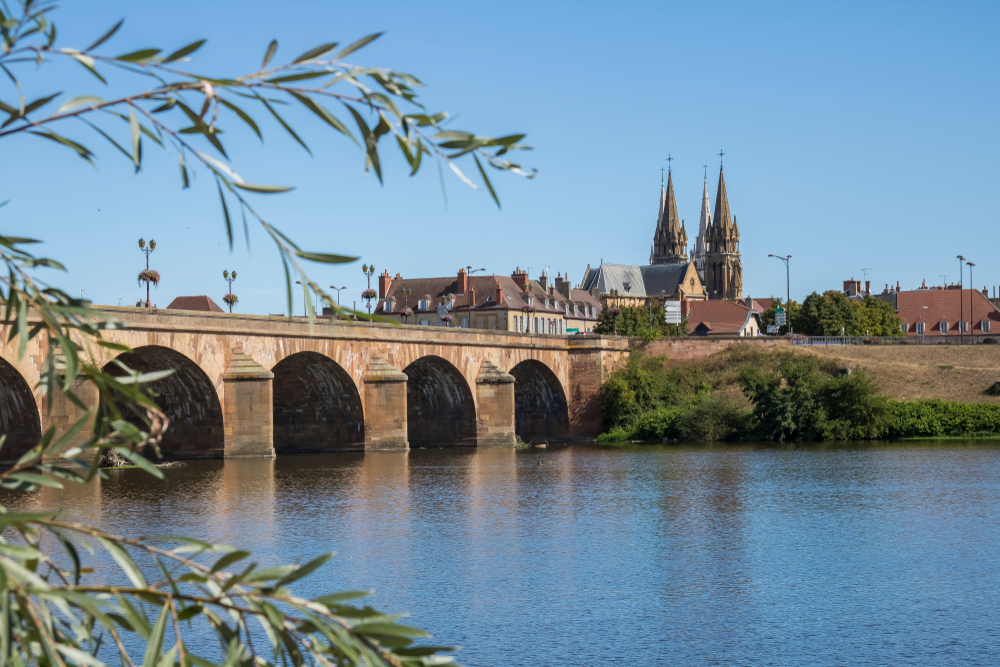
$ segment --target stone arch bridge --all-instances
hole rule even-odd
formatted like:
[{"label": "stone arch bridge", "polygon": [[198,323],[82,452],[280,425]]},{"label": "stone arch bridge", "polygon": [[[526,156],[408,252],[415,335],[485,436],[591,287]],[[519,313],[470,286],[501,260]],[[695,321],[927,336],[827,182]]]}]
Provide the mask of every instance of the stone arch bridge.
[{"label": "stone arch bridge", "polygon": [[[625,340],[593,336],[568,337],[384,324],[317,321],[311,330],[305,319],[181,311],[102,307],[103,312],[129,323],[125,329],[106,332],[105,339],[133,348],[119,357],[128,367],[138,371],[175,370],[171,376],[150,385],[172,423],[163,443],[164,455],[174,458],[258,457],[290,452],[405,449],[411,446],[510,445],[516,434],[527,440],[595,437],[600,425],[598,394],[602,379],[621,361],[629,346]],[[41,432],[53,423],[60,432],[83,413],[59,395],[49,411],[37,387],[45,357],[44,342],[32,341],[24,359],[16,359],[17,339],[0,347],[0,432],[9,435],[0,460],[14,460],[39,440]],[[112,352],[101,349],[100,364],[116,373]],[[79,391],[84,400],[97,401],[81,380]]]}]

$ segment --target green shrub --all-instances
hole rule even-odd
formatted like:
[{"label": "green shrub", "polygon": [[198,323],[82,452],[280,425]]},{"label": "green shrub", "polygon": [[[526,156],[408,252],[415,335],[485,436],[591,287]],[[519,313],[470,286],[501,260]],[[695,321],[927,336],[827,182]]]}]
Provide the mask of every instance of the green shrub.
[{"label": "green shrub", "polygon": [[971,404],[946,402],[938,400],[911,401],[893,402],[888,436],[895,438],[909,438],[955,436],[975,434],[989,434],[1000,435],[1000,404]]},{"label": "green shrub", "polygon": [[746,432],[750,414],[743,403],[737,397],[715,394],[705,398],[681,414],[679,422],[681,437],[685,440],[700,442],[709,442],[730,440],[740,436]]}]

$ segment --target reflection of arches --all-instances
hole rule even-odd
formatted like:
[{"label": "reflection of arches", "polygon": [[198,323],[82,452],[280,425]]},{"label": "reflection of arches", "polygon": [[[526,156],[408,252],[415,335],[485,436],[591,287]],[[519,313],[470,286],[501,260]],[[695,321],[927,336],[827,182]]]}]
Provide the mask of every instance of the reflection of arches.
[{"label": "reflection of arches", "polygon": [[343,448],[363,449],[364,437],[364,418],[360,395],[350,375],[332,359],[314,352],[300,352],[284,359],[271,369],[274,374],[273,387],[274,443],[276,452],[301,451],[320,451]]},{"label": "reflection of arches", "polygon": [[[116,358],[131,370],[144,373],[172,369],[171,375],[146,385],[157,404],[171,421],[161,443],[163,457],[178,458],[195,458],[222,457],[224,452],[224,429],[222,409],[214,384],[204,371],[193,361],[181,353],[169,348],[158,346],[143,346]],[[116,377],[127,374],[116,363],[111,362],[103,369]],[[146,428],[137,416],[131,414],[126,417],[141,427]]]},{"label": "reflection of arches", "polygon": [[476,443],[476,421],[474,400],[468,384],[461,372],[446,360],[435,356],[427,356],[419,359],[402,370],[407,376],[407,409],[408,439],[411,446],[443,446]]},{"label": "reflection of arches", "polygon": [[515,433],[526,441],[532,438],[545,437],[563,437],[569,434],[569,420],[567,400],[559,379],[545,364],[535,360],[526,360],[515,366],[509,373],[515,378],[514,390],[515,402]]},{"label": "reflection of arches", "polygon": [[0,433],[7,436],[0,454],[0,460],[15,461],[39,442],[41,437],[41,426],[39,412],[31,388],[18,370],[6,360],[0,359]]}]

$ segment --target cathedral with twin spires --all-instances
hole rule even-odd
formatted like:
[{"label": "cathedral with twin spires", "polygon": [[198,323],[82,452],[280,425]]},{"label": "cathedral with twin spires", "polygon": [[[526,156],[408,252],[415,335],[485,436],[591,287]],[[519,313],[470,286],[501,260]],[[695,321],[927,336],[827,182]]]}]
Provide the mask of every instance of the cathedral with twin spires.
[{"label": "cathedral with twin spires", "polygon": [[720,170],[714,217],[711,212],[706,179],[704,185],[698,233],[690,253],[688,249],[688,238],[684,221],[679,219],[672,181],[672,174],[668,172],[667,183],[662,185],[658,217],[649,259],[650,265],[694,263],[708,299],[742,299],[743,280],[739,246],[740,235],[735,216],[731,215],[722,166]]}]

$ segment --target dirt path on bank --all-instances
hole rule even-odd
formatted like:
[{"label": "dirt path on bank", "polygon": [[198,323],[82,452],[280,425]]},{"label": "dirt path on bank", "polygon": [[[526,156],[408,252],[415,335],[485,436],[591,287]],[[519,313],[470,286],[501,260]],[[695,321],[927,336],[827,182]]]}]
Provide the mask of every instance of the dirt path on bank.
[{"label": "dirt path on bank", "polygon": [[937,345],[933,346],[862,346],[796,347],[799,351],[841,361],[845,367],[865,369],[880,386],[886,395],[896,399],[924,399],[928,398],[973,403],[1000,403],[1000,397],[987,396],[984,391],[994,383],[1000,381],[1000,346],[971,345],[967,346]]}]

